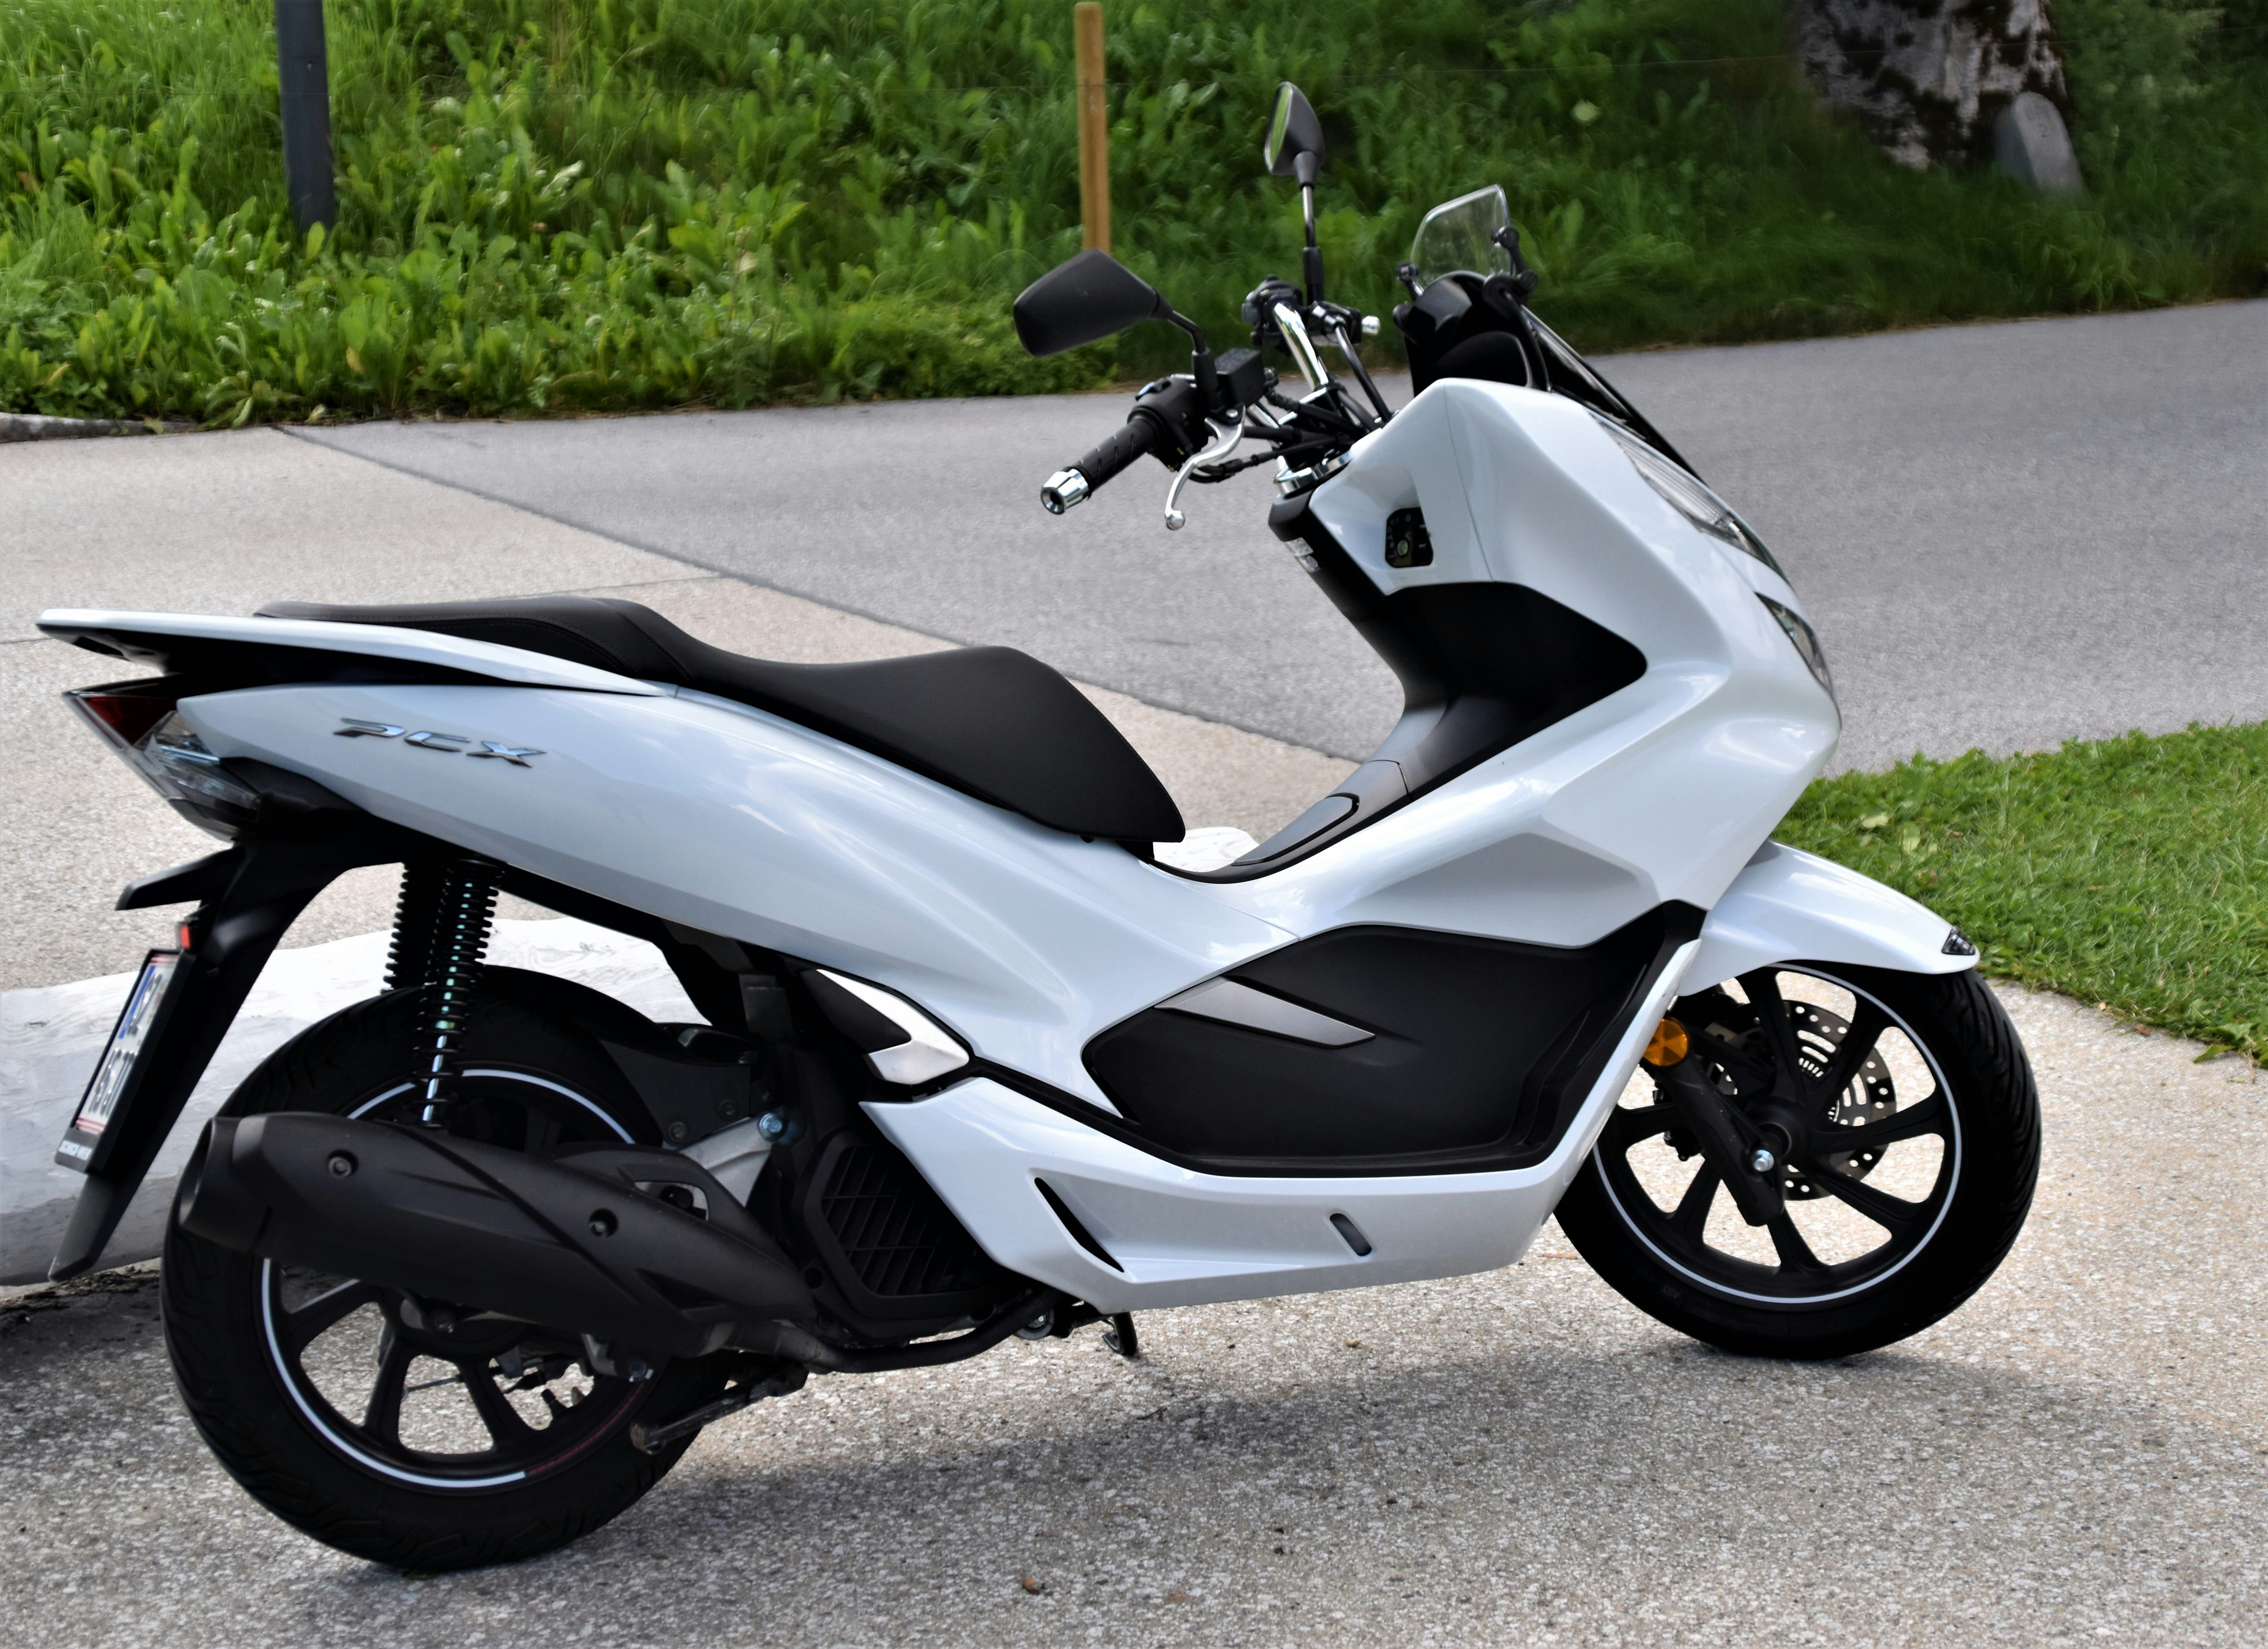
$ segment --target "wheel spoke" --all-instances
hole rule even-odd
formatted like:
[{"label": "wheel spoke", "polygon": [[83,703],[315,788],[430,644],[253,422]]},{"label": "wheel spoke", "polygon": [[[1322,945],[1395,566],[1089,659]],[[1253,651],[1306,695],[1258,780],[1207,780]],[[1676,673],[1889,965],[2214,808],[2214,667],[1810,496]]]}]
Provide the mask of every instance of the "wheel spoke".
[{"label": "wheel spoke", "polygon": [[1697,1243],[1701,1241],[1710,1211],[1721,1182],[1719,1174],[1713,1167],[1704,1160],[1669,1218],[1670,1226],[1681,1235]]},{"label": "wheel spoke", "polygon": [[1950,1112],[1941,1092],[1896,1112],[1881,1121],[1853,1127],[1823,1127],[1813,1131],[1808,1160],[1864,1150],[1881,1150],[1895,1143],[1928,1134],[1944,1135],[1948,1130]]},{"label": "wheel spoke", "polygon": [[1820,1163],[1810,1164],[1809,1177],[1819,1186],[1868,1219],[1896,1236],[1911,1229],[1925,1211],[1924,1204],[1896,1198],[1857,1178]]},{"label": "wheel spoke", "polygon": [[1814,1090],[1830,1105],[1848,1088],[1890,1024],[1889,1016],[1873,1002],[1861,997],[1857,1002],[1852,1020]]},{"label": "wheel spoke", "polygon": [[365,1410],[362,1429],[398,1447],[401,1444],[401,1407],[409,1373],[416,1354],[399,1336],[388,1336]]},{"label": "wheel spoke", "polygon": [[1829,1269],[1813,1252],[1790,1215],[1784,1211],[1768,1223],[1767,1229],[1784,1270],[1793,1272],[1813,1274],[1823,1273]]},{"label": "wheel spoke", "polygon": [[277,1331],[284,1352],[296,1362],[313,1342],[361,1307],[379,1301],[379,1291],[374,1285],[350,1279],[293,1309],[282,1312]]},{"label": "wheel spoke", "polygon": [[459,1364],[459,1372],[478,1417],[497,1447],[507,1448],[527,1440],[534,1432],[497,1385],[485,1362],[477,1366]]}]

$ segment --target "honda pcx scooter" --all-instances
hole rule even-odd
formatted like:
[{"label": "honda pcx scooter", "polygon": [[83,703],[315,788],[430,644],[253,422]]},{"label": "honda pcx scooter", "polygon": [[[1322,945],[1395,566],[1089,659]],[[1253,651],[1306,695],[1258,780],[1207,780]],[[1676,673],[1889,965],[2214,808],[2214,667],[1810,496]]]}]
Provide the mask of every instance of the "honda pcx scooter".
[{"label": "honda pcx scooter", "polygon": [[[166,1343],[188,1411],[228,1471],[276,1513],[345,1551],[429,1570],[527,1557],[602,1524],[657,1482],[704,1424],[813,1376],[937,1365],[1099,1321],[1130,1357],[1138,1310],[1451,1277],[1513,1263],[1551,1214],[1607,1281],[1662,1322],[1735,1351],[1813,1358],[1883,1345],[1951,1312],[1992,1274],[2024,1219],[2038,1159],[2038,1108],[2023,1053],[1957,931],[1906,897],[1768,837],[1839,737],[1830,672],[1799,599],[1761,542],[1642,417],[1535,316],[1501,193],[1484,189],[1425,220],[1397,313],[1418,393],[1393,412],[1359,358],[1366,319],[1327,299],[1312,227],[1322,137],[1305,99],[1285,87],[1264,158],[1299,183],[1309,226],[1302,284],[1266,281],[1248,304],[1255,346],[1217,356],[1160,295],[1099,252],[1071,259],[1017,299],[1020,335],[1044,354],[1161,319],[1191,333],[1191,369],[1144,388],[1123,427],[1042,490],[1061,514],[1146,453],[1172,469],[1168,527],[1189,487],[1274,462],[1273,531],[1403,682],[1403,720],[1344,784],[1233,864],[1202,871],[1160,860],[1184,825],[1156,777],[1064,678],[1020,652],[982,647],[850,666],[785,666],[723,652],[630,602],[563,598],[381,608],[273,606],[252,619],[60,610],[41,629],[155,674],[70,696],[116,752],[225,850],[129,887],[122,908],[195,903],[174,945],[152,953],[57,1155],[88,1175],[55,1274],[92,1266],[278,937],[318,890],[350,867],[403,866],[386,991],[307,1030],[259,1068],[205,1131],[181,1182],[162,1271]],[[482,962],[499,890],[652,942],[707,1023],[658,1024],[584,987]]]}]

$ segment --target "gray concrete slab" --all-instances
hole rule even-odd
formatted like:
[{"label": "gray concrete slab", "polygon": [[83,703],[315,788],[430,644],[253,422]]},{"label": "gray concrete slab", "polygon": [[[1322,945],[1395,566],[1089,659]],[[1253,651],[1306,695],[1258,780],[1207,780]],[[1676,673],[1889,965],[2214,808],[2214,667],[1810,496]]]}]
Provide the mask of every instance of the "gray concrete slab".
[{"label": "gray concrete slab", "polygon": [[[1602,364],[1771,542],[1820,622],[1848,712],[1843,764],[1875,768],[1911,753],[2050,747],[2061,739],[2268,715],[2268,670],[2249,632],[2268,594],[2259,524],[2268,513],[2268,304],[2233,306],[1609,358]],[[1158,528],[1164,472],[1144,464],[1060,521],[1037,509],[1037,482],[1118,423],[1123,403],[1108,396],[939,402],[576,423],[364,425],[306,437],[622,539],[954,640],[1018,644],[1081,678],[1160,703],[1351,758],[1369,750],[1398,708],[1391,680],[1263,529],[1267,485],[1257,475],[1195,496],[1189,529],[1171,537]]]},{"label": "gray concrete slab", "polygon": [[1521,1266],[1454,1282],[1144,1315],[1145,1362],[1123,1364],[1087,1329],[1068,1343],[1010,1343],[966,1365],[880,1378],[831,1378],[718,1425],[629,1514],[557,1555],[518,1567],[435,1579],[372,1568],[307,1542],[264,1513],[204,1454],[168,1386],[152,1290],[114,1274],[87,1292],[0,1301],[0,1615],[40,1646],[590,1641],[600,1645],[1820,1645],[2237,1644],[2259,1642],[2268,1533],[2268,1217],[2255,1192],[2268,1167],[2268,1113],[2236,1063],[2195,1066],[2192,1045],[2130,1034],[2073,1003],[2005,992],[2039,1068],[2049,1146],[2032,1224],[2002,1271],[1962,1312],[1889,1351],[1824,1365],[1778,1365],[1713,1354],[1658,1327],[1604,1290],[1551,1228]]}]

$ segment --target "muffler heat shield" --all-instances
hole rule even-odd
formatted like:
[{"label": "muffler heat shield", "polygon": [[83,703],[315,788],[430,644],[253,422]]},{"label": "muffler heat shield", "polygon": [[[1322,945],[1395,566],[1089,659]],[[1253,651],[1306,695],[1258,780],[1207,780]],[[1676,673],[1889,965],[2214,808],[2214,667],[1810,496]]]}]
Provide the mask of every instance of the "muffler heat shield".
[{"label": "muffler heat shield", "polygon": [[[696,1162],[664,1150],[604,1147],[545,1161],[437,1132],[307,1112],[214,1120],[186,1174],[175,1218],[188,1232],[232,1249],[664,1355],[700,1357],[733,1342],[770,1343],[771,1324],[810,1321],[814,1301],[796,1267],[748,1214]],[[707,1218],[665,1202],[643,1187],[676,1185],[698,1193]]]}]

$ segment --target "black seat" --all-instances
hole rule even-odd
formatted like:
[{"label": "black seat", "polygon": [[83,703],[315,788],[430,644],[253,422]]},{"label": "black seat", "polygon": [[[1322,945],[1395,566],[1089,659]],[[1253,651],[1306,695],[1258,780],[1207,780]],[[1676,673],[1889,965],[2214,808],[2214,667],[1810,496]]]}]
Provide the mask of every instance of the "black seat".
[{"label": "black seat", "polygon": [[1005,647],[978,647],[843,665],[791,664],[747,658],[699,641],[644,606],[621,600],[558,596],[484,601],[370,607],[280,601],[258,609],[261,616],[409,628],[519,648],[640,679],[688,687],[762,709],[828,734],[1058,830],[1137,843],[1182,839],[1185,826],[1174,802],[1151,769],[1102,714],[1061,674],[1023,652]]}]

